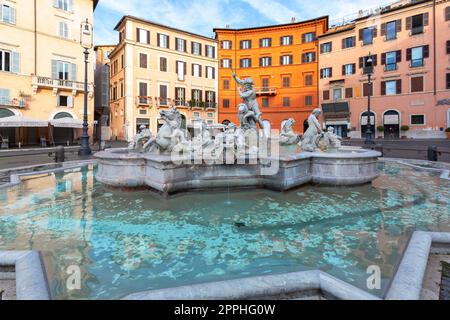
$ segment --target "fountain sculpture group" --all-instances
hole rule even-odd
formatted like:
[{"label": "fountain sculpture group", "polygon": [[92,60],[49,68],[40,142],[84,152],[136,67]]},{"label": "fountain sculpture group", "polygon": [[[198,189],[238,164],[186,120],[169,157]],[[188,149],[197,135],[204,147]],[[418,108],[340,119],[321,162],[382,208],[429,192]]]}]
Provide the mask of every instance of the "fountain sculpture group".
[{"label": "fountain sculpture group", "polygon": [[[160,115],[164,123],[155,137],[146,126],[141,126],[138,132],[127,148],[109,149],[95,154],[99,161],[97,179],[107,185],[118,187],[130,187],[147,186],[167,194],[179,191],[208,188],[235,187],[265,187],[278,190],[286,190],[308,182],[342,185],[352,185],[370,182],[378,176],[377,159],[380,154],[375,151],[359,149],[345,149],[341,147],[341,138],[334,134],[332,126],[323,131],[319,121],[320,109],[314,109],[308,119],[309,126],[301,139],[293,130],[295,122],[291,117],[283,123],[280,134],[273,132],[267,137],[251,77],[240,80],[233,71],[232,75],[239,86],[238,92],[243,101],[238,107],[239,127],[232,123],[222,126],[222,131],[212,134],[205,121],[196,121],[193,139],[182,126],[182,115],[176,107],[160,110]],[[279,146],[297,145],[302,150],[283,156],[279,154]]]}]

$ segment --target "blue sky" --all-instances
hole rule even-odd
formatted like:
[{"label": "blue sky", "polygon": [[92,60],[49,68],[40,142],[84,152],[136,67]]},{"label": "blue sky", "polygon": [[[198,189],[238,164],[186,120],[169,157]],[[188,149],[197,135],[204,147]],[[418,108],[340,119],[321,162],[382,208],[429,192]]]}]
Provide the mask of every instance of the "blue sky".
[{"label": "blue sky", "polygon": [[249,27],[283,23],[288,23],[293,16],[298,20],[305,20],[328,14],[331,21],[344,17],[361,9],[373,8],[394,0],[386,1],[382,0],[371,2],[368,8],[367,0],[275,0],[146,0],[100,0],[95,13],[95,39],[96,45],[117,43],[118,35],[113,29],[123,15],[132,15],[207,36],[213,36],[213,27],[224,27],[228,24],[233,28]]}]

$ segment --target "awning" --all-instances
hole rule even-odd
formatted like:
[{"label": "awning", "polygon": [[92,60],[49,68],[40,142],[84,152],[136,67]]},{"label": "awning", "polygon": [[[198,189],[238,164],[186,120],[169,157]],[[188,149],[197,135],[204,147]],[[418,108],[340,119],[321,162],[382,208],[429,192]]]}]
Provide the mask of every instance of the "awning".
[{"label": "awning", "polygon": [[48,127],[48,121],[34,119],[22,116],[10,116],[12,117],[8,117],[0,118],[0,127],[10,127],[8,128],[15,127]]},{"label": "awning", "polygon": [[338,102],[334,103],[326,103],[322,104],[322,108],[323,114],[325,119],[348,118],[350,115],[348,102]]},{"label": "awning", "polygon": [[62,118],[50,120],[50,124],[55,127],[64,128],[83,128],[83,121],[72,118],[66,117],[64,118]]}]

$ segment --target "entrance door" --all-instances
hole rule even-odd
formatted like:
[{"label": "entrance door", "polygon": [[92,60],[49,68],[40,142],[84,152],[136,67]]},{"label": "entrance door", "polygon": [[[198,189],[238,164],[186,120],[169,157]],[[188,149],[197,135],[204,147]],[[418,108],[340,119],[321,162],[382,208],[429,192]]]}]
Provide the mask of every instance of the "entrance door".
[{"label": "entrance door", "polygon": [[399,138],[400,134],[399,118],[399,114],[397,111],[393,110],[388,110],[390,111],[385,112],[383,116],[384,138],[387,139],[395,139]]},{"label": "entrance door", "polygon": [[[361,115],[361,138],[365,138],[366,137],[367,127],[367,122],[368,124],[367,117],[367,111]],[[375,137],[376,126],[375,119],[375,115],[372,111],[371,113],[370,116],[370,124],[371,138],[374,139]]]}]

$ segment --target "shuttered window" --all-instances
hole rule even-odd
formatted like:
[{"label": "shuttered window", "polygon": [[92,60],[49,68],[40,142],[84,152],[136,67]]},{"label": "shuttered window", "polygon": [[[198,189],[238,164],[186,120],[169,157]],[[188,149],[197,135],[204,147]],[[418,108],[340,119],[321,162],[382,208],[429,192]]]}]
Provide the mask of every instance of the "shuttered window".
[{"label": "shuttered window", "polygon": [[315,32],[311,32],[303,34],[302,35],[302,43],[307,43],[312,42],[316,40],[316,36]]},{"label": "shuttered window", "polygon": [[272,58],[270,57],[261,57],[259,60],[259,65],[262,67],[268,67],[272,65]]},{"label": "shuttered window", "polygon": [[160,71],[165,72],[167,72],[167,58],[164,57],[160,57]]},{"label": "shuttered window", "polygon": [[139,28],[136,28],[136,37],[137,42],[145,44],[150,44],[150,31]]},{"label": "shuttered window", "polygon": [[163,48],[170,48],[169,36],[162,34],[158,33],[157,36],[157,46]]},{"label": "shuttered window", "polygon": [[313,97],[311,95],[307,95],[306,97],[305,95],[305,105],[309,106],[313,104]]},{"label": "shuttered window", "polygon": [[345,88],[345,98],[352,98],[353,96],[353,88],[349,87],[351,88]]},{"label": "shuttered window", "polygon": [[272,39],[270,38],[263,38],[259,40],[259,46],[262,47],[271,47],[271,45]]},{"label": "shuttered window", "polygon": [[450,6],[449,6],[445,8],[445,19],[446,21],[450,21]]},{"label": "shuttered window", "polygon": [[412,77],[411,80],[411,92],[422,92],[424,89],[424,80],[423,76],[418,76],[420,77]]},{"label": "shuttered window", "polygon": [[68,11],[73,11],[73,0],[53,0],[54,2],[54,7],[59,9],[70,12]]},{"label": "shuttered window", "polygon": [[15,24],[16,22],[16,9],[13,7],[9,5],[0,3],[0,21],[10,24]]},{"label": "shuttered window", "polygon": [[313,76],[310,74],[307,75],[306,74],[304,78],[305,86],[312,86],[313,84]]},{"label": "shuttered window", "polygon": [[290,105],[290,97],[283,97],[283,107],[289,107]]},{"label": "shuttered window", "polygon": [[229,108],[230,104],[230,103],[229,99],[224,99],[223,98],[222,103],[223,108]]},{"label": "shuttered window", "polygon": [[320,53],[322,54],[326,53],[330,53],[332,50],[332,42],[326,42],[328,43],[324,43],[320,45]]},{"label": "shuttered window", "polygon": [[280,44],[281,46],[292,45],[293,41],[293,36],[289,35],[290,36],[284,36],[280,37]]},{"label": "shuttered window", "polygon": [[201,55],[201,49],[202,47],[200,43],[196,42],[191,42],[191,53],[197,55]]},{"label": "shuttered window", "polygon": [[147,60],[148,62],[147,54],[141,53],[139,55],[139,67],[142,68],[147,68]]},{"label": "shuttered window", "polygon": [[186,44],[186,40],[179,38],[175,38],[175,50],[182,52],[186,52],[187,51]]},{"label": "shuttered window", "polygon": [[323,100],[329,100],[330,98],[330,91],[328,90],[324,90],[323,93]]},{"label": "shuttered window", "polygon": [[69,28],[67,23],[63,21],[60,21],[58,24],[58,36],[63,38],[68,39],[69,37]]},{"label": "shuttered window", "polygon": [[286,76],[285,75],[282,79],[282,84],[284,88],[286,88],[290,87],[290,77]]},{"label": "shuttered window", "polygon": [[229,81],[228,79],[224,79],[223,82],[223,89],[225,90],[229,90]]},{"label": "shuttered window", "polygon": [[166,105],[168,104],[167,93],[167,86],[165,85],[160,85],[159,89],[160,95],[160,104],[162,105]]},{"label": "shuttered window", "polygon": [[342,49],[350,48],[355,46],[356,44],[356,37],[354,36],[350,37],[349,37],[342,39]]}]

